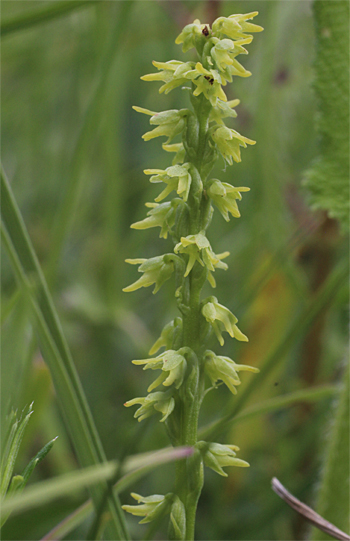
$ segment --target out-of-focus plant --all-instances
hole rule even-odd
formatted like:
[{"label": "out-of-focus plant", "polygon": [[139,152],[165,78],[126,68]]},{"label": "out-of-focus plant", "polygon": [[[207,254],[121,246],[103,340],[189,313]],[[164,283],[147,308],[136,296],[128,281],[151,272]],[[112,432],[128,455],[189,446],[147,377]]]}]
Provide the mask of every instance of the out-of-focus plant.
[{"label": "out-of-focus plant", "polygon": [[[2,501],[12,497],[14,494],[18,494],[24,489],[37,464],[48,454],[57,438],[55,438],[45,445],[30,461],[24,470],[21,475],[13,475],[16,459],[19,451],[26,427],[33,412],[32,404],[28,407],[27,411],[17,418],[17,412],[11,411],[10,418],[8,423],[9,429],[5,441],[5,449],[2,457],[0,469],[0,498]],[[1,512],[0,528],[5,523],[9,516],[9,513]]]},{"label": "out-of-focus plant", "polygon": [[[237,326],[238,319],[214,295],[202,300],[201,293],[207,280],[212,287],[216,285],[213,273],[218,269],[227,270],[227,264],[223,261],[230,253],[215,254],[207,237],[207,230],[210,224],[215,205],[227,222],[230,214],[237,218],[240,214],[237,203],[249,188],[233,186],[210,176],[211,170],[220,156],[229,164],[241,161],[240,148],[256,143],[226,125],[224,119],[236,117],[235,107],[239,104],[239,100],[228,101],[223,88],[234,76],[247,77],[251,74],[237,60],[238,55],[247,53],[246,47],[253,39],[252,32],[259,32],[263,28],[249,22],[258,12],[220,17],[210,26],[197,20],[185,27],[175,41],[183,45],[183,52],[195,48],[199,57],[198,61],[182,61],[152,62],[159,71],[142,77],[145,81],[163,81],[160,91],[167,93],[180,86],[189,92],[193,109],[170,110],[159,113],[135,106],[136,111],[149,115],[152,129],[142,137],[147,141],[159,136],[167,137],[163,150],[175,153],[172,165],[165,169],[146,169],[152,183],[163,183],[165,187],[152,203],[145,204],[150,209],[145,219],[130,226],[136,229],[161,228],[160,237],[171,237],[174,244],[173,252],[147,259],[130,259],[128,263],[137,264],[142,275],[136,282],[124,289],[127,293],[154,284],[154,294],[174,273],[175,281],[175,296],[181,316],[166,325],[150,352],[152,358],[132,361],[148,370],[160,370],[160,374],[148,389],[149,395],[127,401],[126,406],[140,405],[134,416],[140,421],[159,412],[173,446],[188,445],[195,447],[194,455],[176,464],[176,476],[174,492],[163,495],[143,496],[132,494],[139,505],[122,507],[127,511],[142,518],[141,523],[147,523],[170,513],[169,534],[170,539],[193,539],[197,504],[204,483],[203,466],[207,466],[223,476],[228,476],[223,467],[230,466],[247,467],[248,463],[236,457],[238,446],[202,441],[198,441],[197,432],[199,411],[206,392],[222,383],[235,395],[240,382],[239,371],[258,372],[256,368],[239,364],[208,349],[209,342],[214,334],[222,347],[224,332],[240,341],[249,341]],[[172,143],[173,139],[181,133],[183,141]],[[164,201],[173,191],[177,195],[170,201]],[[163,352],[154,357],[160,348],[165,348]],[[154,390],[163,385],[164,390]]]}]

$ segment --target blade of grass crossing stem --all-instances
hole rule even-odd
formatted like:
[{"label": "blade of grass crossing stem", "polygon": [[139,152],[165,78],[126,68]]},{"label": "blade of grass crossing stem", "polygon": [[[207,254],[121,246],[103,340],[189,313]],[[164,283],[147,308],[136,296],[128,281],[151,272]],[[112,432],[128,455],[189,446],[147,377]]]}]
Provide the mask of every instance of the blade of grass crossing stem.
[{"label": "blade of grass crossing stem", "polygon": [[[1,170],[1,212],[2,216],[1,229],[4,245],[22,287],[29,297],[32,306],[36,329],[38,333],[44,358],[50,370],[59,401],[61,405],[70,435],[78,456],[81,466],[86,467],[105,461],[105,455],[95,426],[79,379],[44,277],[18,208],[3,170]],[[108,506],[113,518],[114,539],[128,539],[125,521],[118,499],[114,497],[108,497]],[[107,487],[105,482],[99,487],[94,488],[92,497],[97,507]],[[36,286],[35,296],[32,283],[27,276],[34,277]]]},{"label": "blade of grass crossing stem", "polygon": [[[286,408],[301,403],[311,403],[334,396],[339,390],[338,385],[325,385],[323,386],[300,390],[280,396],[264,401],[246,409],[239,413],[222,425],[222,430],[223,430],[235,424],[249,420],[257,415],[261,415]],[[216,421],[207,427],[203,427],[199,432],[200,437],[205,439],[210,432],[210,430],[216,426]]]},{"label": "blade of grass crossing stem", "polygon": [[11,33],[35,26],[36,25],[47,21],[52,20],[69,13],[73,10],[83,7],[91,6],[97,2],[97,0],[73,0],[65,2],[60,1],[54,2],[50,2],[50,5],[11,18],[2,22],[1,27],[1,37],[4,37]]},{"label": "blade of grass crossing stem", "polygon": [[217,436],[223,429],[237,414],[256,388],[270,373],[283,359],[290,348],[305,335],[311,324],[323,308],[327,305],[337,292],[346,282],[348,275],[348,265],[340,264],[329,277],[324,285],[317,295],[313,298],[296,318],[282,340],[271,354],[262,363],[258,377],[251,379],[249,384],[242,393],[230,401],[222,418],[201,430],[201,437],[206,438],[212,438]]},{"label": "blade of grass crossing stem", "polygon": [[[181,460],[191,455],[194,449],[187,447],[181,447],[177,448],[168,448],[157,452],[138,455],[129,457],[125,462],[121,469],[125,475],[114,484],[113,488],[114,492],[118,494],[135,484],[135,482],[160,465],[177,460]],[[66,536],[75,528],[80,525],[83,521],[89,517],[93,510],[92,501],[88,500],[75,511],[44,536],[41,541],[59,540]]]},{"label": "blade of grass crossing stem", "polygon": [[90,141],[91,129],[96,130],[96,115],[104,94],[106,90],[108,77],[123,37],[124,32],[127,27],[128,18],[133,4],[133,0],[120,2],[119,15],[113,28],[106,48],[106,52],[102,60],[98,75],[96,77],[98,81],[86,110],[74,149],[70,166],[70,172],[67,179],[65,191],[62,203],[59,209],[55,220],[53,232],[52,245],[47,270],[48,284],[54,283],[58,263],[75,211],[77,205],[83,179],[80,173],[81,162],[85,161],[87,143]]}]

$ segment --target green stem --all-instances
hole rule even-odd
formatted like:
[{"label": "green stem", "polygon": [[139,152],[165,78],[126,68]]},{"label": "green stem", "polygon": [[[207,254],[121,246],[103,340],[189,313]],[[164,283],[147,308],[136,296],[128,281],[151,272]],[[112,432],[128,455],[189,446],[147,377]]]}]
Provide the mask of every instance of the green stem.
[{"label": "green stem", "polygon": [[[200,264],[196,262],[189,276],[182,279],[182,288],[186,294],[185,303],[186,309],[183,313],[183,346],[191,349],[193,353],[189,357],[189,371],[186,385],[179,390],[180,413],[178,418],[180,423],[179,438],[178,445],[184,445],[195,446],[198,440],[198,418],[204,392],[204,379],[201,365],[203,350],[200,339],[200,325],[201,321],[200,306],[200,295],[206,276],[206,271]],[[201,216],[204,210],[205,202],[202,197],[203,179],[200,178],[203,161],[207,145],[209,122],[209,114],[212,107],[203,96],[192,99],[196,115],[191,119],[192,123],[187,132],[186,139],[187,155],[186,159],[193,165],[199,174],[199,178],[194,178],[188,200],[190,221],[188,234],[198,234],[201,229]],[[199,451],[186,460],[177,463],[176,468],[175,492],[184,504],[186,513],[186,541],[194,540],[196,514],[197,506],[203,485],[203,468],[202,461]]]}]

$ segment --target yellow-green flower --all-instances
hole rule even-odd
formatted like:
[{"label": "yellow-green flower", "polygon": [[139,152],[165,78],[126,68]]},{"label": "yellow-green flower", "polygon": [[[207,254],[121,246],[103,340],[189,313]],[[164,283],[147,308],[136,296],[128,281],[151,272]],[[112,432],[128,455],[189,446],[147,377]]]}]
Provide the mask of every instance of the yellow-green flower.
[{"label": "yellow-green flower", "polygon": [[126,262],[130,264],[140,264],[138,271],[144,274],[136,282],[123,289],[124,292],[131,292],[143,287],[147,287],[155,283],[154,294],[158,291],[165,281],[169,279],[174,270],[174,263],[173,261],[174,255],[170,254],[165,254],[165,255],[147,259],[142,258],[138,259],[127,259]]},{"label": "yellow-green flower", "polygon": [[203,231],[195,235],[190,235],[186,237],[182,237],[179,243],[175,246],[174,251],[176,253],[182,253],[187,254],[189,258],[184,276],[187,277],[197,260],[202,266],[206,266],[209,271],[215,271],[215,268],[220,268],[225,270],[228,268],[227,264],[221,261],[229,255],[229,252],[225,252],[221,254],[215,254],[212,249],[204,231]]},{"label": "yellow-green flower", "polygon": [[235,338],[240,341],[248,341],[248,338],[239,329],[235,324],[239,321],[226,306],[219,304],[216,297],[209,297],[208,301],[204,305],[202,309],[202,314],[212,326],[220,345],[224,345],[224,340],[222,336],[222,325],[232,338]]},{"label": "yellow-green flower", "polygon": [[162,331],[160,336],[153,345],[149,352],[149,356],[155,354],[161,347],[165,347],[166,349],[170,349],[173,343],[173,341],[178,332],[181,332],[182,328],[182,318],[178,317],[172,321],[165,326]]},{"label": "yellow-green flower", "polygon": [[186,370],[187,364],[185,357],[175,350],[170,349],[154,358],[131,361],[137,365],[145,365],[143,370],[150,369],[154,370],[158,369],[163,370],[161,374],[149,387],[147,391],[150,392],[161,384],[168,386],[175,384],[175,388],[177,389],[182,385]]},{"label": "yellow-green flower", "polygon": [[147,214],[147,216],[144,220],[134,223],[129,227],[140,230],[156,227],[161,227],[160,237],[166,239],[175,222],[175,217],[176,209],[179,204],[183,203],[180,199],[176,198],[169,202],[159,204],[157,203],[146,203],[146,206],[151,209]]},{"label": "yellow-green flower", "polygon": [[232,129],[225,126],[223,126],[216,129],[212,134],[212,138],[223,157],[231,166],[233,162],[232,157],[235,162],[241,162],[240,147],[241,146],[246,148],[247,144],[254,145],[255,141],[249,139],[241,135],[236,131]]},{"label": "yellow-green flower", "polygon": [[218,99],[216,105],[212,109],[210,113],[210,122],[214,121],[217,124],[225,126],[223,119],[228,117],[235,118],[237,117],[237,113],[234,109],[241,101],[237,99],[226,102]]},{"label": "yellow-green flower", "polygon": [[244,187],[235,187],[227,183],[214,179],[214,180],[207,189],[207,195],[211,198],[226,221],[229,221],[229,213],[231,213],[233,217],[240,218],[240,214],[236,200],[242,200],[241,192],[246,192],[250,190],[250,188]]},{"label": "yellow-green flower", "polygon": [[193,93],[194,96],[199,96],[202,92],[208,101],[209,100],[212,106],[216,106],[219,99],[226,102],[227,98],[225,93],[222,88],[221,84],[225,85],[226,83],[225,79],[221,77],[220,73],[214,69],[207,70],[209,69],[204,68],[202,64],[198,62],[195,67],[195,70],[197,74],[197,78],[193,78],[193,83],[197,86]]},{"label": "yellow-green flower", "polygon": [[141,79],[147,81],[162,81],[166,83],[159,89],[159,93],[165,92],[165,95],[175,88],[184,84],[188,81],[198,76],[197,72],[194,68],[196,63],[192,62],[184,62],[174,60],[166,62],[162,62],[152,61],[153,65],[162,71],[142,76]]},{"label": "yellow-green flower", "polygon": [[195,47],[196,38],[200,37],[204,32],[204,36],[210,34],[209,25],[205,24],[201,24],[199,19],[196,19],[193,23],[185,26],[182,31],[176,39],[175,42],[177,44],[183,44],[182,50],[185,52],[194,47]]},{"label": "yellow-green flower", "polygon": [[196,444],[196,447],[201,451],[205,465],[213,470],[220,475],[226,477],[229,475],[221,468],[229,466],[244,467],[249,467],[249,463],[243,460],[236,458],[236,452],[240,449],[234,445],[224,445],[217,443],[209,443],[202,441]]},{"label": "yellow-green flower", "polygon": [[155,198],[155,202],[159,202],[167,197],[172,191],[176,191],[178,195],[183,198],[184,201],[187,201],[192,179],[189,172],[190,164],[185,162],[183,165],[174,165],[169,167],[165,170],[155,169],[148,169],[144,171],[145,174],[152,175],[150,179],[150,183],[157,183],[164,182],[168,186]]},{"label": "yellow-green flower", "polygon": [[146,517],[140,521],[140,524],[148,523],[156,519],[159,519],[170,512],[172,503],[174,498],[174,494],[170,493],[165,496],[156,494],[151,496],[145,497],[135,493],[131,493],[131,496],[141,505],[123,505],[122,509],[136,516]]},{"label": "yellow-green flower", "polygon": [[252,38],[237,41],[233,41],[229,39],[224,39],[220,40],[216,38],[211,38],[215,43],[210,52],[211,56],[208,61],[212,64],[214,60],[214,65],[228,82],[232,82],[232,76],[248,77],[252,73],[248,71],[235,59],[240,54],[248,54],[248,52],[242,45],[249,44],[252,40]]},{"label": "yellow-green flower", "polygon": [[246,34],[246,32],[260,32],[264,29],[260,26],[252,23],[247,22],[255,17],[259,12],[253,12],[246,14],[238,14],[232,15],[228,17],[220,17],[213,22],[212,26],[212,30],[214,35],[220,38],[223,34],[234,40],[244,39],[249,37],[253,38],[250,34]]},{"label": "yellow-green flower", "polygon": [[144,134],[142,138],[147,141],[160,136],[164,136],[168,137],[168,142],[170,142],[174,137],[182,132],[186,124],[186,117],[189,111],[187,109],[177,110],[171,110],[160,112],[159,113],[143,108],[137,106],[133,106],[133,109],[138,112],[151,116],[150,120],[150,124],[158,127]]},{"label": "yellow-green flower", "polygon": [[235,387],[241,384],[238,374],[239,371],[247,371],[256,373],[260,372],[257,368],[246,365],[242,365],[236,364],[233,360],[228,357],[216,355],[213,351],[207,350],[204,357],[205,363],[204,370],[209,377],[213,386],[217,388],[217,382],[221,380],[229,389],[233,394],[237,394],[237,391]]},{"label": "yellow-green flower", "polygon": [[175,401],[172,395],[172,391],[168,391],[164,392],[159,391],[154,393],[151,393],[145,397],[139,397],[128,401],[123,405],[127,407],[132,406],[136,404],[140,404],[142,406],[135,411],[134,417],[138,419],[139,422],[147,418],[156,413],[157,411],[163,414],[160,422],[163,422],[167,419],[174,409],[175,405]]}]

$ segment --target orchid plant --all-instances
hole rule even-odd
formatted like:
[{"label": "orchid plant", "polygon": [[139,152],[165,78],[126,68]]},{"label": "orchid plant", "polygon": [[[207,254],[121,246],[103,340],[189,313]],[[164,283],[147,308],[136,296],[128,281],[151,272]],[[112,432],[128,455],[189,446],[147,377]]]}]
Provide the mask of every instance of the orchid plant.
[{"label": "orchid plant", "polygon": [[[168,253],[148,259],[128,259],[128,263],[138,265],[142,277],[123,290],[129,292],[155,284],[153,294],[173,275],[175,280],[175,295],[180,315],[166,325],[150,352],[151,358],[132,361],[137,365],[143,365],[143,370],[157,370],[161,372],[148,389],[149,395],[127,401],[126,406],[138,405],[135,416],[140,421],[154,414],[159,415],[173,446],[188,445],[195,450],[190,457],[177,463],[175,485],[172,493],[144,497],[137,494],[132,494],[138,505],[124,505],[123,509],[142,518],[141,523],[146,523],[170,513],[169,538],[179,540],[194,540],[196,508],[204,482],[204,465],[223,476],[227,475],[223,468],[227,466],[248,467],[248,462],[236,457],[238,446],[201,441],[197,437],[199,412],[207,387],[217,387],[220,381],[235,395],[240,382],[239,371],[259,372],[256,368],[240,364],[207,348],[212,337],[216,336],[220,346],[224,344],[223,332],[240,341],[249,341],[237,326],[238,319],[213,296],[202,299],[201,293],[206,280],[215,289],[214,271],[228,268],[224,260],[230,252],[215,254],[206,234],[215,206],[227,222],[231,215],[237,219],[240,215],[237,203],[250,188],[233,186],[210,176],[212,168],[220,155],[230,165],[241,160],[240,148],[256,143],[226,125],[224,119],[236,118],[235,108],[240,100],[228,101],[223,87],[233,80],[233,76],[246,77],[252,75],[237,60],[238,55],[247,53],[246,47],[253,39],[251,33],[263,31],[262,27],[249,22],[258,12],[216,18],[211,26],[197,20],[185,27],[175,41],[186,51],[195,48],[200,60],[184,62],[175,60],[164,62],[152,62],[158,71],[141,77],[146,81],[163,81],[160,92],[168,93],[176,87],[184,87],[190,90],[191,109],[172,110],[157,112],[134,106],[136,111],[150,116],[150,123],[153,129],[142,137],[147,141],[163,135],[168,139],[162,146],[164,150],[175,154],[172,165],[165,169],[146,169],[145,174],[150,176],[150,182],[165,186],[152,203],[145,203],[149,210],[144,220],[134,223],[131,227],[137,229],[160,228],[160,237],[167,239],[169,234],[173,242],[173,249]],[[178,136],[182,137],[181,142],[172,142]],[[176,195],[170,200],[165,200],[172,194]]]}]

